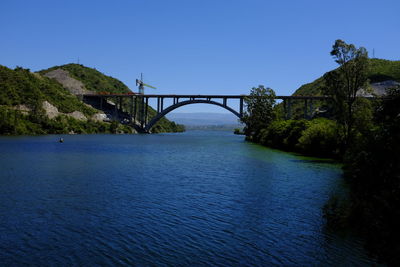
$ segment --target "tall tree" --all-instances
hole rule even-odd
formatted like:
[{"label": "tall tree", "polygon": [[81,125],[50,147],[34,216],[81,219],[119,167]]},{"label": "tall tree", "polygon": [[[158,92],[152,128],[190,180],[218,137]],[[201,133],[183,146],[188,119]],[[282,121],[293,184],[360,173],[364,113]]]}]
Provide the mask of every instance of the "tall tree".
[{"label": "tall tree", "polygon": [[246,109],[241,120],[242,122],[246,124],[244,131],[247,136],[252,139],[258,135],[262,129],[267,128],[270,123],[274,120],[275,114],[273,108],[275,104],[275,94],[274,90],[270,88],[266,88],[262,85],[257,86],[252,88],[249,96],[245,98],[245,103]]},{"label": "tall tree", "polygon": [[354,114],[355,105],[357,94],[361,89],[367,87],[368,75],[368,51],[363,47],[357,48],[352,44],[348,44],[341,40],[336,40],[330,53],[339,65],[339,68],[324,75],[327,87],[327,94],[332,96],[335,111],[337,120],[343,129],[343,149],[346,150],[351,142],[354,134],[354,123],[355,119]]}]

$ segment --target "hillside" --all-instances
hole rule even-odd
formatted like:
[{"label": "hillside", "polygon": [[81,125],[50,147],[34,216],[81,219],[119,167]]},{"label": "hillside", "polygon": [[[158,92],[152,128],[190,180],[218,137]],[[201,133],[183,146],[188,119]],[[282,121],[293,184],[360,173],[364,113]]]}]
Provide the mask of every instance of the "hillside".
[{"label": "hillside", "polygon": [[[110,133],[121,132],[128,133],[135,132],[132,128],[117,122],[109,123],[103,121],[104,113],[80,101],[75,94],[85,92],[94,91],[125,92],[129,91],[128,87],[118,80],[103,74],[94,69],[75,64],[62,65],[33,74],[29,69],[18,67],[13,70],[0,65],[0,134],[19,134],[84,133]],[[154,132],[179,131],[183,128],[165,119],[154,127]],[[57,80],[48,73],[58,70],[58,76],[62,80]],[[69,71],[73,72],[71,76]]]},{"label": "hillside", "polygon": [[[384,92],[386,88],[393,86],[400,82],[400,61],[393,61],[373,58],[368,60],[370,60],[369,72],[368,77],[370,81],[370,85],[376,94],[380,95]],[[323,75],[314,81],[310,83],[305,84],[298,88],[292,95],[324,95],[325,81],[324,81]],[[299,118],[304,116],[303,102],[294,101],[292,110],[294,118]],[[326,104],[322,103],[314,102],[314,108],[318,107],[322,107]],[[279,105],[278,109],[282,109],[282,105]]]},{"label": "hillside", "polygon": [[[375,59],[370,59],[369,73],[368,77],[371,84],[380,83],[386,81],[393,81],[400,82],[400,61],[394,61],[379,59],[373,58]],[[303,85],[294,92],[293,95],[324,95],[324,89],[325,83],[322,75],[321,77],[310,83]]]},{"label": "hillside", "polygon": [[[65,64],[67,65],[57,66],[44,70],[38,72],[41,74],[55,79],[59,82],[69,91],[74,94],[81,94],[89,92],[98,92],[121,93],[127,93],[131,91],[126,85],[117,79],[106,75],[93,68],[86,67],[80,64]],[[172,122],[165,118],[161,118],[151,130],[153,133],[166,132],[175,132],[184,131],[183,127]],[[129,104],[127,100],[123,104],[123,111],[129,111]],[[153,108],[149,107],[149,116],[150,118],[156,114],[156,112]]]},{"label": "hillside", "polygon": [[81,82],[84,86],[85,92],[89,91],[94,92],[126,93],[130,92],[129,88],[123,83],[117,79],[106,75],[93,68],[86,67],[80,64],[65,64],[67,65],[55,66],[48,69],[39,71],[40,74],[52,77],[51,73],[60,69],[67,72],[71,78],[75,79]]}]

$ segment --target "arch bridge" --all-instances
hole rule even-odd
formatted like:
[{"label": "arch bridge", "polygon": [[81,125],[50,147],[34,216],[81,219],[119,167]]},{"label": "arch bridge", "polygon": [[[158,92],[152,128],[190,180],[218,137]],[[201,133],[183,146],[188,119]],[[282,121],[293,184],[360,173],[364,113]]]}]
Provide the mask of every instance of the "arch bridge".
[{"label": "arch bridge", "polygon": [[[152,94],[144,95],[131,93],[129,94],[86,94],[82,95],[83,101],[102,110],[106,109],[109,113],[113,113],[113,119],[127,121],[140,132],[147,133],[151,132],[151,129],[159,120],[170,112],[180,107],[191,104],[210,104],[222,107],[235,115],[240,119],[243,115],[244,111],[244,99],[250,95],[166,95]],[[275,99],[283,100],[285,112],[287,118],[291,118],[291,104],[292,100],[304,100],[304,111],[305,117],[310,117],[313,110],[312,100],[321,100],[328,99],[328,96],[276,96]],[[149,100],[157,100],[156,114],[150,117],[149,106]],[[228,104],[229,99],[239,101],[239,107],[236,109]],[[171,104],[165,105],[166,101]]]}]

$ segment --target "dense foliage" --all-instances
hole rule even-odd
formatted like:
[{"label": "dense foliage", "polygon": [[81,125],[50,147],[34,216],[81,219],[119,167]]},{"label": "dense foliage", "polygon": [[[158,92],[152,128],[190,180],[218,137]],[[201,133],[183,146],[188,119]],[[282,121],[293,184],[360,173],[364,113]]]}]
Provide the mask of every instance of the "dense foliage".
[{"label": "dense foliage", "polygon": [[275,114],[273,109],[275,102],[275,92],[270,88],[266,88],[262,85],[252,88],[249,96],[245,98],[245,107],[246,109],[241,120],[246,125],[244,131],[247,137],[251,139],[257,137],[262,129],[268,126],[275,118]]},{"label": "dense foliage", "polygon": [[[368,134],[364,134],[359,140],[348,152],[345,158],[345,176],[350,186],[351,197],[350,208],[348,214],[348,220],[364,233],[367,239],[367,245],[374,251],[385,261],[393,265],[400,265],[400,246],[398,242],[400,235],[398,231],[398,225],[400,225],[400,131],[400,88],[392,92],[392,99],[385,101],[377,111],[374,123],[375,127]],[[340,212],[336,216],[344,216]]]},{"label": "dense foliage", "polygon": [[335,121],[323,118],[319,118],[310,121],[304,120],[276,120],[271,122],[269,126],[261,130],[259,135],[254,140],[259,143],[274,148],[276,148],[288,151],[293,151],[309,155],[327,157],[338,157],[338,152],[337,147],[338,139],[336,130],[337,126]]},{"label": "dense foliage", "polygon": [[96,111],[81,102],[76,96],[72,95],[58,83],[53,80],[35,73],[30,72],[29,69],[25,69],[18,67],[14,70],[8,68],[0,65],[0,105],[2,105],[10,107],[23,104],[34,110],[41,109],[42,102],[46,100],[56,106],[60,112],[67,113],[75,111],[79,111],[86,115],[93,115]]},{"label": "dense foliage", "polygon": [[368,53],[364,47],[357,48],[352,44],[348,44],[341,40],[336,40],[333,46],[331,53],[335,60],[340,66],[337,70],[326,73],[324,76],[326,86],[325,93],[331,97],[331,101],[334,113],[334,117],[338,124],[342,128],[341,137],[342,135],[341,146],[345,151],[353,140],[355,134],[354,130],[355,117],[355,104],[357,97],[357,93],[363,88],[367,88],[368,75]]},{"label": "dense foliage", "polygon": [[97,122],[91,120],[85,121],[78,120],[68,116],[62,115],[59,116],[54,119],[50,119],[42,112],[31,113],[27,115],[17,110],[13,110],[1,105],[0,110],[0,133],[6,135],[25,135],[48,134],[63,134],[68,133],[81,134],[104,133],[132,133],[132,128],[120,124],[116,122],[111,123]]}]

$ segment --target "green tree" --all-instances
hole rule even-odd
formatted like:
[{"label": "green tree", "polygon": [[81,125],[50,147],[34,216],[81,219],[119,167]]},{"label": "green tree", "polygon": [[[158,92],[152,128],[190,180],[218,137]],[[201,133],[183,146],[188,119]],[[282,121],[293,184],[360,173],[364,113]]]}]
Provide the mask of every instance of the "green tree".
[{"label": "green tree", "polygon": [[364,47],[357,48],[352,44],[348,44],[341,40],[336,40],[332,48],[331,54],[335,60],[340,66],[337,70],[329,72],[323,76],[326,82],[327,95],[332,96],[334,108],[337,120],[342,129],[342,134],[343,138],[342,143],[342,150],[346,151],[354,136],[354,124],[355,118],[354,113],[357,94],[361,88],[366,88],[368,80],[368,52]]},{"label": "green tree", "polygon": [[275,102],[275,94],[274,90],[270,88],[266,88],[262,85],[257,86],[252,88],[249,96],[245,98],[245,105],[246,109],[241,120],[246,125],[244,129],[245,134],[249,139],[254,140],[259,134],[262,129],[267,128],[270,123],[275,119],[275,113],[273,109]]}]

